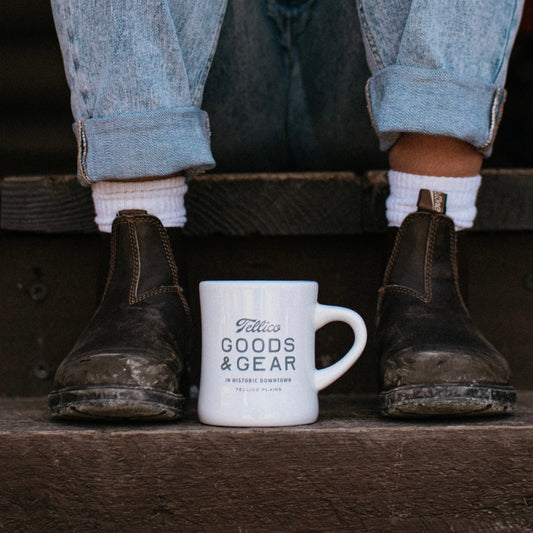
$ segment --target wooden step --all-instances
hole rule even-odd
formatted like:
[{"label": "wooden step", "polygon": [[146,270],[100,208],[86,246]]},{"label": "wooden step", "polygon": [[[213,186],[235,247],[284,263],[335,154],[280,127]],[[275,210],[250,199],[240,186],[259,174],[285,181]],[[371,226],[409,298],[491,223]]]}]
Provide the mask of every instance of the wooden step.
[{"label": "wooden step", "polygon": [[[188,219],[185,231],[192,236],[221,235],[235,236],[256,235],[348,235],[385,231],[385,200],[388,193],[386,171],[372,171],[361,175],[350,172],[321,172],[250,174],[207,174],[191,180],[186,200]],[[83,188],[72,175],[64,176],[38,176],[8,177],[0,182],[1,205],[0,210],[0,228],[10,230],[51,233],[78,232],[83,233],[96,231],[90,188]],[[501,169],[485,171],[478,199],[478,215],[474,229],[478,231],[533,230],[533,169]]]},{"label": "wooden step", "polygon": [[236,531],[488,531],[533,531],[533,392],[521,392],[516,416],[492,419],[398,422],[378,418],[373,396],[327,396],[321,398],[321,414],[317,424],[285,428],[249,429],[216,428],[200,425],[193,405],[183,422],[168,424],[90,424],[53,422],[48,419],[45,398],[0,399],[0,461],[1,465],[0,528],[5,531]]}]

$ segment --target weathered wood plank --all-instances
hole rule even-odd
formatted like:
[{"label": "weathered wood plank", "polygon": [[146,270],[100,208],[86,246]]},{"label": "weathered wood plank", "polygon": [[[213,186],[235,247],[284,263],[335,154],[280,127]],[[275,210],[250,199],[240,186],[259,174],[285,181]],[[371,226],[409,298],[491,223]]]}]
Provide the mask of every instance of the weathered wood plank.
[{"label": "weathered wood plank", "polygon": [[90,189],[82,187],[74,176],[46,176],[40,177],[34,176],[5,178],[1,184],[1,200],[0,221],[2,229],[22,231],[32,231],[48,233],[79,232],[84,233],[98,231],[94,222],[94,209]]},{"label": "weathered wood plank", "polygon": [[[385,171],[371,171],[362,176],[349,172],[253,174],[206,174],[191,181],[186,199],[188,218],[186,229],[189,235],[201,236],[217,234],[234,236],[253,235],[343,235],[382,231],[386,228],[385,201],[388,191],[388,184]],[[1,196],[0,225],[2,229],[51,233],[96,231],[90,190],[79,185],[73,176],[7,177],[0,184]],[[533,169],[489,169],[484,172],[484,179],[478,199],[478,216],[474,229],[482,231],[497,230],[533,230]]]},{"label": "weathered wood plank", "polygon": [[232,235],[246,235],[261,234],[265,235],[338,234],[356,234],[362,232],[361,215],[361,179],[353,173],[345,172],[329,173],[243,174],[203,175],[192,181],[186,199],[188,216],[187,231],[195,235],[223,234]]},{"label": "weathered wood plank", "polygon": [[393,423],[376,417],[373,398],[336,396],[321,399],[321,417],[315,425],[288,428],[248,429],[212,428],[198,424],[193,408],[182,423],[163,425],[75,424],[53,423],[46,418],[45,399],[0,400],[0,491],[1,527],[6,530],[137,531],[170,529],[185,531],[533,531],[533,393],[521,393],[518,413],[515,417],[492,420]]},{"label": "weathered wood plank", "polygon": [[477,203],[478,209],[478,215],[475,222],[474,229],[481,230],[503,229],[516,230],[533,230],[533,169],[503,169],[491,170],[483,172],[483,182],[479,192]]}]

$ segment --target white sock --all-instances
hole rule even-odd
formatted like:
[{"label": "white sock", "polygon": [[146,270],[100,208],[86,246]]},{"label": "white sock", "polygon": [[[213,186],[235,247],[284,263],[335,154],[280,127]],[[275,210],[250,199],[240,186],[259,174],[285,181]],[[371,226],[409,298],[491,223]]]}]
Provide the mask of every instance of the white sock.
[{"label": "white sock", "polygon": [[446,214],[454,221],[456,230],[471,228],[477,212],[476,207],[477,192],[481,183],[481,175],[470,177],[442,177],[426,176],[404,173],[390,170],[388,174],[390,187],[390,194],[386,203],[386,213],[389,226],[399,227],[407,215],[416,211],[419,191],[425,189],[441,192],[447,194],[447,203]]},{"label": "white sock", "polygon": [[95,221],[102,232],[111,232],[112,223],[118,212],[122,210],[137,209],[146,210],[149,214],[158,217],[165,227],[183,227],[186,221],[186,213],[184,199],[187,188],[184,176],[166,179],[147,181],[98,181],[92,185],[92,193],[96,214]]}]

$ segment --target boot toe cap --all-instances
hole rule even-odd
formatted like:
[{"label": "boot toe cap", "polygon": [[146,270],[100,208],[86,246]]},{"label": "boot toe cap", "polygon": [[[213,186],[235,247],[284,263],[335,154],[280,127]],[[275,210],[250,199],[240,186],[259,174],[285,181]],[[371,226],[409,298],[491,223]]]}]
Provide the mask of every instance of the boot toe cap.
[{"label": "boot toe cap", "polygon": [[425,384],[456,383],[497,384],[508,385],[510,378],[510,369],[505,359],[497,352],[476,351],[450,346],[443,347],[433,346],[411,347],[386,358],[382,365],[383,386],[385,390],[401,386]]},{"label": "boot toe cap", "polygon": [[159,389],[174,392],[179,392],[179,371],[176,359],[169,357],[163,358],[141,353],[129,352],[116,353],[110,352],[83,355],[74,361],[66,360],[57,370],[54,389],[62,389],[74,387],[79,388],[115,386]]}]

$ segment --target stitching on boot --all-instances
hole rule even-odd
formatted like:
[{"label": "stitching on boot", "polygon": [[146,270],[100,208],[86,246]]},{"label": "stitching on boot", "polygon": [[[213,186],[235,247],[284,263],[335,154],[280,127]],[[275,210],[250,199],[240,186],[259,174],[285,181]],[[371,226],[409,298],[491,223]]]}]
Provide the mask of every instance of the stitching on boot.
[{"label": "stitching on boot", "polygon": [[192,326],[192,317],[189,305],[184,295],[182,286],[180,285],[179,272],[170,244],[167,232],[161,223],[152,219],[152,221],[158,228],[161,239],[167,260],[167,263],[171,271],[174,284],[172,288],[178,295],[187,317]]},{"label": "stitching on boot", "polygon": [[377,316],[381,313],[383,299],[386,293],[391,286],[388,285],[393,264],[395,263],[398,254],[399,244],[405,232],[405,227],[411,223],[411,219],[403,222],[407,222],[403,224],[399,228],[394,242],[392,251],[388,261],[387,266],[385,270],[384,277],[382,285],[378,291]]},{"label": "stitching on boot", "polygon": [[154,221],[153,222],[157,225],[167,260],[167,263],[171,271],[175,288],[189,321],[192,323],[192,317],[189,305],[184,295],[182,285],[181,287],[179,272],[170,244],[167,232],[161,223]]},{"label": "stitching on boot", "polygon": [[[176,293],[178,296],[185,312],[188,321],[192,326],[192,315],[187,301],[183,293],[183,289],[179,284],[178,271],[175,263],[166,232],[160,221],[149,215],[141,215],[134,218],[138,219],[156,226],[161,237],[167,260],[172,273],[173,280],[176,284],[172,286],[161,286],[146,292],[141,295],[137,295],[133,290],[134,285],[132,280],[129,299],[129,304],[133,305],[158,294],[169,293]],[[132,246],[136,249],[137,257],[139,256],[136,236]],[[130,231],[134,224],[130,219],[119,222],[130,224]],[[138,281],[139,271],[134,274],[137,279],[137,287]],[[132,270],[139,266],[137,262],[133,266]],[[132,240],[131,231],[130,232],[130,240]]]},{"label": "stitching on boot", "polygon": [[449,228],[450,250],[450,259],[452,267],[452,271],[454,280],[454,286],[460,302],[465,312],[470,316],[470,313],[464,300],[459,281],[459,274],[457,258],[458,249],[457,248],[457,234],[453,226],[450,223]]},{"label": "stitching on boot", "polygon": [[131,250],[128,258],[132,271],[129,295],[129,303],[132,304],[137,300],[138,287],[141,269],[139,249],[136,229],[134,223],[131,219],[128,219],[128,231]]},{"label": "stitching on boot", "polygon": [[167,232],[161,224],[156,224],[158,229],[167,261],[167,263],[171,271],[173,281],[175,285],[179,286],[179,275],[178,271],[169,242]]},{"label": "stitching on boot", "polygon": [[147,299],[153,296],[158,294],[169,293],[173,293],[180,294],[180,287],[176,286],[162,286],[155,288],[145,292],[130,302],[131,304],[135,304]]},{"label": "stitching on boot", "polygon": [[[109,269],[103,293],[100,302],[104,301],[107,295],[109,286],[112,278],[114,274],[116,266],[116,232],[112,232],[111,237],[110,250],[111,248],[109,263]],[[117,221],[114,223],[118,224],[121,222]],[[100,304],[98,308],[99,310]]]},{"label": "stitching on boot", "polygon": [[396,236],[392,251],[385,272],[384,276],[383,287],[385,288],[389,281],[393,265],[395,263],[398,253],[400,243],[406,231],[406,227],[411,224],[412,219],[407,219],[400,227]]},{"label": "stitching on boot", "polygon": [[431,296],[424,295],[412,289],[403,286],[397,285],[391,285],[383,289],[383,293],[400,293],[409,295],[413,297],[418,300],[422,301],[424,303],[429,303],[431,300]]},{"label": "stitching on boot", "polygon": [[[165,293],[178,292],[176,287],[172,286],[159,286],[144,292],[142,294],[138,294],[138,289],[142,266],[141,263],[140,253],[136,229],[134,221],[130,221],[130,238],[132,249],[134,252],[134,262],[132,266],[132,284],[131,284],[129,300],[130,305],[138,303],[157,294]],[[157,228],[159,233],[162,237],[159,223],[149,216],[142,216],[140,217],[136,217],[136,222],[140,221],[148,223]],[[165,250],[165,254],[168,261],[168,256]]]},{"label": "stitching on boot", "polygon": [[[178,296],[187,316],[188,321],[192,322],[192,318],[189,306],[183,294],[183,289],[179,283],[178,269],[173,258],[173,254],[169,243],[166,231],[160,221],[149,215],[136,216],[136,221],[141,220],[156,227],[160,236],[167,261],[168,268],[170,268],[174,285],[170,286],[160,286],[145,292],[139,296],[136,290],[134,296],[130,291],[130,304],[135,304],[158,294],[171,293],[176,293]],[[137,248],[137,257],[139,257],[137,240],[135,237],[135,244]],[[137,274],[137,288],[139,275]]]},{"label": "stitching on boot", "polygon": [[[429,303],[432,297],[431,276],[432,271],[433,245],[436,237],[437,229],[434,223],[434,217],[431,218],[429,233],[429,252],[426,250],[424,266],[424,292],[423,294],[413,289],[401,285],[389,284],[390,273],[397,258],[401,242],[408,228],[416,218],[428,216],[424,213],[413,213],[406,218],[399,229],[385,274],[383,285],[379,291],[380,296],[378,306],[380,309],[382,300],[386,293],[400,293],[409,295],[425,303]],[[428,262],[428,254],[430,257]]]},{"label": "stitching on boot", "polygon": [[425,267],[424,290],[426,298],[423,303],[428,303],[432,300],[433,292],[432,273],[434,262],[434,256],[435,244],[438,232],[439,220],[440,215],[433,215],[431,218],[430,227],[427,244],[425,258]]}]

